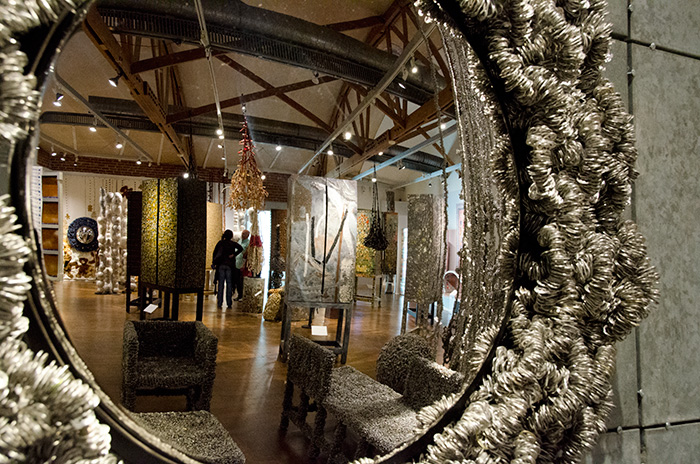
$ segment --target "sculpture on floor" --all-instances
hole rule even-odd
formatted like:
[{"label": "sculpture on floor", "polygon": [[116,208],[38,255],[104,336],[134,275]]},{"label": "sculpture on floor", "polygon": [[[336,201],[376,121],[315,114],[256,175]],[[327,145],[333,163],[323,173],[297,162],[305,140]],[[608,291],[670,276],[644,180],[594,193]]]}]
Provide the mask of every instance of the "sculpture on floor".
[{"label": "sculpture on floor", "polygon": [[127,233],[126,227],[127,223],[127,201],[119,192],[106,192],[104,188],[100,188],[100,214],[97,220],[99,231],[98,238],[99,242],[98,267],[96,278],[97,294],[116,294],[123,292],[126,279]]}]

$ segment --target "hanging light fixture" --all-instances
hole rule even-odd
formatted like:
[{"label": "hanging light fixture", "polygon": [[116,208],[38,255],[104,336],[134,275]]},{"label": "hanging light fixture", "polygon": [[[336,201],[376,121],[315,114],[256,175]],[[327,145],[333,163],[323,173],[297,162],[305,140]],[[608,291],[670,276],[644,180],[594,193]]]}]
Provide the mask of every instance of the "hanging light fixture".
[{"label": "hanging light fixture", "polygon": [[282,146],[278,144],[275,148],[275,150],[279,152],[280,151],[282,150]]},{"label": "hanging light fixture", "polygon": [[55,106],[60,107],[62,106],[62,102],[61,102],[64,97],[64,96],[61,92],[57,92],[53,104]]},{"label": "hanging light fixture", "polygon": [[350,140],[352,137],[352,133],[350,131],[346,131],[344,134],[344,139],[346,140]]},{"label": "hanging light fixture", "polygon": [[142,162],[139,158],[136,162],[137,165],[141,165],[142,163]]},{"label": "hanging light fixture", "polygon": [[119,138],[116,142],[115,146],[117,149],[121,149],[123,148],[123,144]]},{"label": "hanging light fixture", "polygon": [[333,152],[332,148],[329,148],[327,152],[328,155],[330,156],[334,155],[334,150]]},{"label": "hanging light fixture", "polygon": [[116,88],[122,75],[122,74],[120,71],[115,77],[108,79],[108,81],[111,86]]},{"label": "hanging light fixture", "polygon": [[262,180],[265,180],[266,179],[266,175],[264,174],[262,174],[261,177]]},{"label": "hanging light fixture", "polygon": [[190,176],[189,172],[184,172],[183,174],[183,178],[187,179],[187,178],[191,177]]},{"label": "hanging light fixture", "polygon": [[313,71],[313,76],[311,80],[312,83],[316,85],[317,85],[320,83],[319,76],[319,72],[317,71]]}]

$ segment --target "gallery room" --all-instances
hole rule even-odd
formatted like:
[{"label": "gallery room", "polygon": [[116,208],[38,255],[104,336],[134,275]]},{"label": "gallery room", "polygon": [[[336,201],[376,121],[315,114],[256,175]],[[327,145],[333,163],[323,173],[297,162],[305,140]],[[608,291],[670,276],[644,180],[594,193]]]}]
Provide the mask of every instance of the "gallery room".
[{"label": "gallery room", "polygon": [[0,412],[0,462],[184,463],[501,462],[528,463],[693,463],[698,451],[697,338],[697,159],[698,63],[700,7],[689,2],[574,0],[345,0],[188,0],[49,0],[42,2],[0,2],[1,148]]}]

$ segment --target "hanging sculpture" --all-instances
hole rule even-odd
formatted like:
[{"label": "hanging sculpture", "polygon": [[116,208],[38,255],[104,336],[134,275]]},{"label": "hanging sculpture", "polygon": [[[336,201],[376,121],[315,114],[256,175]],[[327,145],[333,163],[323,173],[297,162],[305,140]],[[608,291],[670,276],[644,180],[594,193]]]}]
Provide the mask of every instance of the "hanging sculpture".
[{"label": "hanging sculpture", "polygon": [[126,228],[127,220],[127,203],[124,197],[118,192],[106,192],[104,188],[100,188],[100,214],[98,218],[99,263],[96,278],[97,294],[110,294],[121,293],[124,289],[126,274],[127,232]]},{"label": "hanging sculpture", "polygon": [[376,181],[376,167],[375,169],[372,185],[373,197],[373,203],[370,220],[369,231],[363,242],[366,247],[379,251],[383,251],[387,248],[388,244],[384,228],[384,218],[380,211],[377,182]]},{"label": "hanging sculpture", "polygon": [[247,119],[245,117],[240,131],[242,135],[240,142],[241,148],[239,152],[240,158],[238,166],[231,179],[230,195],[228,205],[235,210],[244,210],[253,209],[250,213],[251,220],[250,241],[246,263],[246,266],[255,277],[261,273],[263,259],[262,244],[258,226],[258,212],[263,209],[265,200],[268,194],[264,186],[262,173],[259,169],[255,157],[255,148],[249,132]]}]

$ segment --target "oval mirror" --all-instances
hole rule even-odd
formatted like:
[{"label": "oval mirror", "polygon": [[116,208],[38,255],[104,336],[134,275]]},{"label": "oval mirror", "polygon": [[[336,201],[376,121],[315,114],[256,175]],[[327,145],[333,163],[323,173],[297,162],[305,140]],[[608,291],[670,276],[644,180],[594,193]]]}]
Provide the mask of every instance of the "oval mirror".
[{"label": "oval mirror", "polygon": [[[444,152],[443,113],[460,130],[454,142],[461,166],[445,152],[446,161],[427,171],[433,159],[428,155],[401,160],[412,169],[435,174],[436,188],[441,174],[448,184],[447,171],[460,171],[464,206],[463,250],[459,270],[460,310],[455,311],[445,337],[444,351],[449,366],[466,376],[461,392],[422,411],[423,428],[414,436],[408,432],[405,444],[380,460],[401,463],[427,452],[428,461],[437,462],[460,455],[474,459],[483,454],[508,455],[515,453],[577,456],[591,443],[590,436],[605,415],[614,341],[623,338],[642,317],[652,296],[653,276],[636,232],[619,221],[628,194],[630,178],[616,170],[597,170],[585,162],[606,155],[611,163],[623,164],[632,147],[621,142],[631,130],[618,99],[599,75],[605,41],[610,39],[605,30],[595,30],[584,51],[574,33],[587,21],[599,21],[604,9],[597,3],[578,10],[571,6],[564,10],[534,2],[515,14],[511,7],[476,1],[459,9],[451,1],[421,6],[440,22],[441,41],[430,42],[432,29],[418,20],[412,28],[415,42],[429,42],[411,61],[405,52],[414,42],[408,38],[408,25],[403,31],[404,42],[394,50],[388,38],[383,48],[406,59],[391,77],[391,90],[406,108],[389,99],[380,105],[397,120],[415,106],[438,115],[435,141]],[[9,5],[5,17],[14,38],[4,36],[3,76],[8,86],[1,97],[12,104],[2,122],[8,126],[5,148],[11,166],[9,189],[24,237],[38,237],[37,223],[32,227],[29,191],[34,187],[29,163],[37,156],[50,157],[60,144],[67,160],[79,164],[75,127],[104,123],[119,135],[113,141],[132,145],[130,164],[160,161],[138,146],[137,135],[120,130],[100,109],[110,108],[125,119],[136,117],[128,103],[110,100],[95,90],[94,97],[81,100],[83,93],[91,94],[91,79],[84,79],[92,63],[81,64],[81,49],[87,55],[99,52],[118,71],[111,79],[116,87],[129,84],[119,92],[136,100],[177,93],[174,74],[153,72],[155,90],[149,93],[147,85],[135,86],[132,76],[200,57],[183,58],[202,52],[174,33],[181,17],[190,17],[198,9],[212,26],[210,39],[202,35],[203,22],[195,30],[195,43],[219,40],[226,34],[213,26],[219,21],[228,26],[231,14],[240,18],[253,11],[260,15],[252,24],[237,23],[237,27],[259,33],[257,40],[280,36],[285,32],[301,37],[312,22],[329,25],[319,39],[306,39],[315,46],[340,47],[332,32],[362,30],[378,31],[382,20],[411,8],[400,2],[377,6],[376,14],[341,21],[333,11],[322,11],[305,2],[271,6],[264,10],[230,2],[225,10],[219,2],[195,2],[196,7],[162,2],[166,9],[150,17],[147,2],[111,1],[69,6],[68,2],[41,5]],[[31,349],[46,351],[58,364],[68,366],[70,373],[94,389],[94,394],[64,378],[65,374],[49,369],[43,375],[75,388],[65,391],[75,408],[64,408],[76,453],[112,460],[104,428],[98,422],[108,426],[113,454],[130,462],[191,462],[189,456],[147,432],[127,412],[116,405],[116,394],[104,394],[110,387],[94,381],[100,370],[115,370],[118,366],[84,362],[69,341],[65,330],[74,338],[69,323],[62,322],[54,307],[55,296],[35,241],[29,244],[31,251],[25,270],[33,286],[24,311],[30,322],[26,340]],[[257,98],[272,95],[288,101],[286,93],[305,87],[324,85],[337,78],[343,63],[329,63],[320,73],[313,67],[312,46],[297,48],[291,59],[285,50],[241,40],[232,46],[249,47],[247,53],[277,63],[285,56],[311,75],[296,87],[271,84],[254,73],[255,63],[244,67],[220,53],[216,56],[203,52],[208,61],[231,67],[263,87]],[[36,75],[46,103],[63,103],[66,92],[84,106],[73,125],[73,145],[59,139],[66,136],[50,129],[35,130],[37,100],[31,75]],[[190,126],[179,131],[189,133],[189,149],[197,151],[193,118],[197,109],[204,112],[209,100],[169,106],[157,128],[165,138],[179,120]],[[632,301],[613,301],[612,294],[597,289],[623,285],[601,269],[611,261],[619,275],[640,276],[632,286],[640,290]],[[530,44],[534,29],[545,38],[567,30],[559,39],[572,50],[546,49],[539,56],[535,47],[512,51],[500,39]],[[538,389],[539,399],[529,396],[528,386],[519,382],[524,372],[539,376],[547,384]],[[543,70],[551,68],[550,54],[565,56],[553,72],[562,72],[561,79],[547,79]],[[582,201],[594,205],[591,215],[561,216],[570,207],[577,211]],[[344,176],[348,159],[359,164],[353,151],[340,154],[335,168]],[[575,115],[581,123],[557,139],[555,130],[568,123],[566,114]],[[382,81],[382,73],[373,77],[347,76],[346,92],[362,79],[372,84]],[[245,423],[256,435],[276,433],[276,425]],[[2,334],[8,341],[27,330],[21,320]],[[177,145],[171,136],[172,150],[190,173],[201,162],[177,156]],[[593,121],[600,113],[615,118],[615,127],[602,128]],[[448,89],[448,96],[457,95],[451,108],[443,107],[438,89]],[[5,282],[20,295],[28,280],[19,277]],[[636,269],[614,260],[634,250]],[[64,78],[59,51],[67,51],[70,79]],[[326,160],[310,167],[324,175],[335,167]],[[392,156],[365,149],[377,164],[390,160]],[[586,285],[577,295],[563,293],[566,285]],[[93,47],[73,46],[71,40],[84,41],[90,34]],[[593,145],[587,137],[601,137],[613,148],[607,152],[605,143]],[[521,62],[540,63],[538,70],[518,68]],[[575,82],[577,100],[568,100],[565,94]],[[554,428],[573,433],[542,438]],[[159,108],[144,106],[140,112],[157,120],[158,115],[148,113]],[[406,129],[407,120],[393,121],[391,129]],[[200,79],[210,82],[216,71],[210,67]],[[60,114],[42,119],[42,125],[68,116]],[[436,433],[445,433],[436,446],[428,448]],[[455,437],[454,428],[467,427],[464,438]],[[532,423],[525,412],[528,403],[537,418]],[[138,59],[146,41],[149,49],[148,58]],[[531,24],[554,24],[551,31],[536,28]],[[361,62],[372,62],[378,55],[368,52]],[[12,250],[15,256],[28,252],[18,244]],[[498,409],[499,401],[514,400],[507,408]],[[48,452],[61,452],[59,438]],[[240,106],[244,99],[236,95],[229,103]],[[586,423],[581,427],[575,419],[585,412]],[[580,348],[568,357],[561,354],[575,346]],[[50,428],[46,435],[59,437],[60,431]],[[39,373],[41,360],[28,366]],[[433,280],[441,282],[445,264]],[[225,408],[211,410],[215,415],[226,414]],[[193,31],[182,29],[178,32],[191,38]],[[469,435],[480,441],[478,447],[468,441]],[[219,176],[230,162],[224,157]],[[598,260],[600,250],[610,250],[609,254]],[[30,57],[29,65],[21,61],[24,52]],[[101,23],[90,22],[99,11]],[[306,108],[306,118],[319,118]],[[358,100],[369,91],[356,91]],[[578,363],[588,366],[584,372],[577,369]],[[127,57],[130,67],[120,70]],[[410,92],[423,93],[422,101],[418,98]],[[518,183],[526,188],[526,194],[518,190]],[[613,249],[609,244],[617,239],[619,245]],[[443,338],[434,328],[431,336]],[[246,102],[256,97],[249,91]],[[304,23],[293,16],[311,20]],[[418,33],[416,27],[424,28],[424,34]],[[292,108],[299,103],[284,102]],[[595,229],[601,223],[608,229]],[[567,273],[568,265],[577,271]],[[524,358],[522,369],[516,363]],[[541,404],[551,400],[548,409]],[[122,346],[111,346],[120,353]],[[411,76],[416,66],[418,77]],[[523,237],[518,241],[521,224]],[[502,18],[514,18],[512,24]],[[270,145],[281,143],[268,139]],[[82,433],[87,428],[93,435]]]}]

